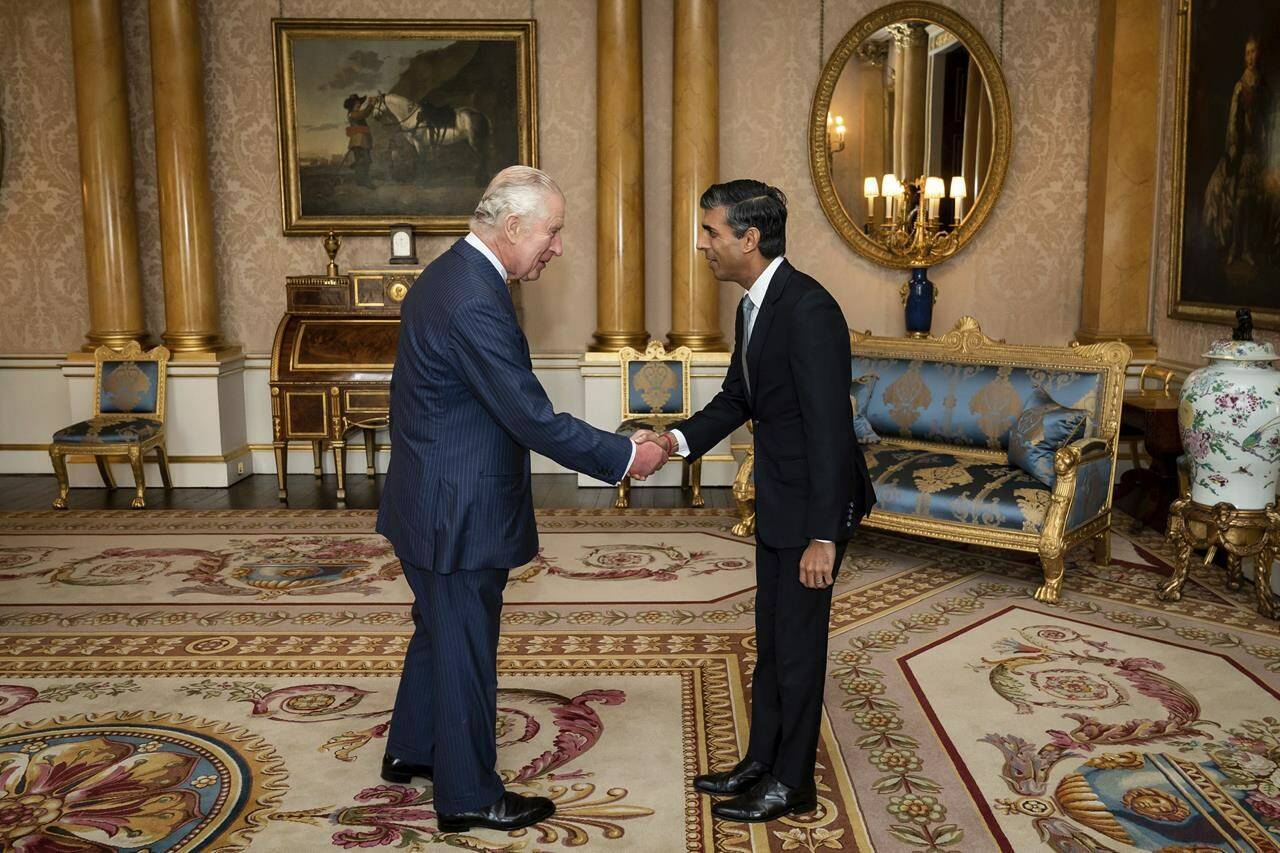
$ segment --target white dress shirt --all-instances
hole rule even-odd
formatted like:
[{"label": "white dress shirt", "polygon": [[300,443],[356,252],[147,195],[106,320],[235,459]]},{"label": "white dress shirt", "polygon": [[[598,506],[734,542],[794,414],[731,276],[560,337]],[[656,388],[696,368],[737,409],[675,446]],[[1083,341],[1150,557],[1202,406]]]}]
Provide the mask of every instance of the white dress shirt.
[{"label": "white dress shirt", "polygon": [[[473,232],[468,232],[464,240],[483,255],[493,266],[505,283],[508,278],[508,274],[502,263],[488,246]],[[631,470],[637,451],[636,445],[632,442],[630,458],[627,465],[627,473]]]}]

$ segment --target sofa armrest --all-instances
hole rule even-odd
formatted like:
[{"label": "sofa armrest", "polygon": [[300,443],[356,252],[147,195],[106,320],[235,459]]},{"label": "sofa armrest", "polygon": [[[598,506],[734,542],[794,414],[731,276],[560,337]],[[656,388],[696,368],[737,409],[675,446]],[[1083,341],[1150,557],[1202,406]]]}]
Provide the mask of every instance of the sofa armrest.
[{"label": "sofa armrest", "polygon": [[1096,436],[1079,440],[1058,449],[1055,455],[1055,470],[1059,483],[1055,490],[1055,497],[1066,498],[1069,508],[1062,528],[1065,533],[1093,519],[1109,505],[1114,456],[1112,443]]},{"label": "sofa armrest", "polygon": [[1055,453],[1054,472],[1060,476],[1079,466],[1093,461],[1100,458],[1111,458],[1111,443],[1099,437],[1088,437],[1076,441],[1059,448]]}]

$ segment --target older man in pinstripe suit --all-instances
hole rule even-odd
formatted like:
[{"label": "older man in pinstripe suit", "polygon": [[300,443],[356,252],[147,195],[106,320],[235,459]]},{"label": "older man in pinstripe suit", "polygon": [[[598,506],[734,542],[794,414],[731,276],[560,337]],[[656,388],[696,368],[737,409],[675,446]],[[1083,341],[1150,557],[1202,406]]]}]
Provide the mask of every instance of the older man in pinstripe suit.
[{"label": "older man in pinstripe suit", "polygon": [[381,775],[388,781],[405,784],[415,777],[434,778],[434,803],[440,830],[452,833],[478,827],[511,830],[544,820],[555,812],[550,800],[507,792],[495,770],[496,656],[502,595],[509,570],[534,558],[538,542],[530,489],[530,449],[606,483],[617,483],[625,474],[642,479],[666,463],[667,451],[641,436],[636,443],[555,411],[532,370],[527,342],[516,320],[506,280],[535,281],[551,259],[562,254],[563,196],[554,182],[539,170],[517,166],[498,173],[472,215],[471,232],[426,268],[402,304],[400,336],[391,386],[391,459],[376,529],[392,542],[414,594],[415,631],[407,652]]}]

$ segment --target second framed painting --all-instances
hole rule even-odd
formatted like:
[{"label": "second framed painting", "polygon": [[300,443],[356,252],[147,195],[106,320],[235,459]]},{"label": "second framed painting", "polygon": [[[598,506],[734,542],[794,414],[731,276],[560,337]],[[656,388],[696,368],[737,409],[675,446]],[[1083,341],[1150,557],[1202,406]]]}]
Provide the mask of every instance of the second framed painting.
[{"label": "second framed painting", "polygon": [[1251,307],[1256,325],[1280,329],[1280,165],[1280,4],[1272,0],[1179,0],[1177,79],[1173,173],[1173,215],[1170,254],[1169,316],[1225,324],[1235,323],[1235,308]]},{"label": "second framed painting", "polygon": [[465,234],[468,218],[488,181],[501,169],[514,164],[537,166],[536,29],[533,20],[500,21],[484,20],[446,21],[273,19],[283,220],[285,235],[385,233],[393,223],[411,223],[420,234]]}]

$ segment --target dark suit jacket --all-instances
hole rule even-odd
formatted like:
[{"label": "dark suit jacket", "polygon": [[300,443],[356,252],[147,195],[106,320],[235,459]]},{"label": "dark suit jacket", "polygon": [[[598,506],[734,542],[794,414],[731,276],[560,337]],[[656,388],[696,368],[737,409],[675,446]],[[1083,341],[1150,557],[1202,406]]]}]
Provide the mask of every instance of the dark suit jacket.
[{"label": "dark suit jacket", "polygon": [[556,414],[532,369],[527,342],[518,324],[505,282],[484,255],[461,239],[425,269],[402,303],[399,341],[390,390],[391,456],[376,529],[390,540],[401,560],[438,573],[518,567],[536,556],[537,536],[530,487],[530,449],[611,485],[623,477],[632,453],[629,439],[591,427],[567,414]]},{"label": "dark suit jacket", "polygon": [[706,407],[679,426],[693,458],[700,457],[748,419],[754,424],[757,535],[760,542],[775,548],[804,547],[810,539],[846,540],[875,503],[875,495],[852,425],[852,411],[849,398],[851,375],[848,329],[838,303],[818,282],[783,261],[773,276],[753,328],[747,360],[750,389],[744,384],[741,355],[742,315],[738,312],[733,356],[721,391]]}]

